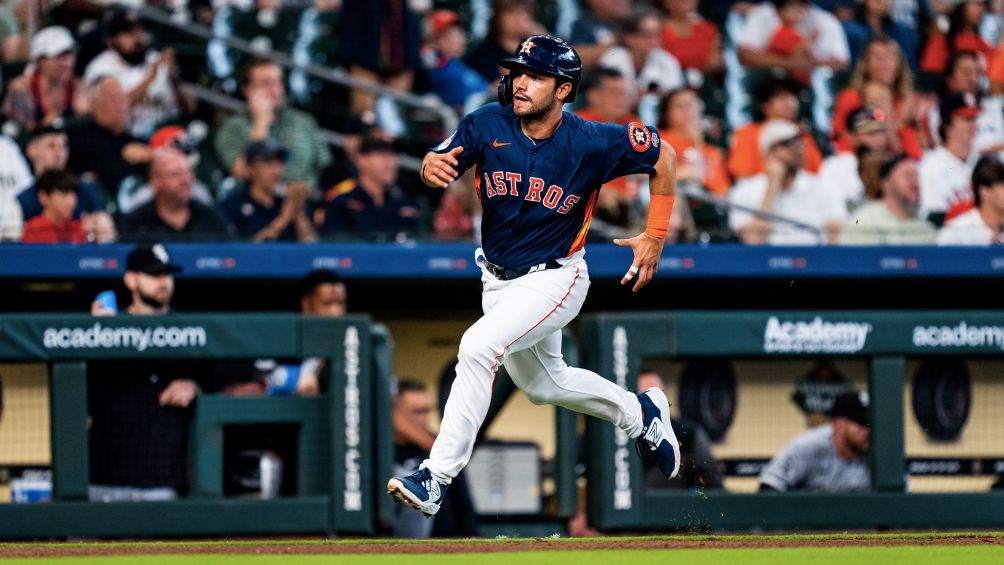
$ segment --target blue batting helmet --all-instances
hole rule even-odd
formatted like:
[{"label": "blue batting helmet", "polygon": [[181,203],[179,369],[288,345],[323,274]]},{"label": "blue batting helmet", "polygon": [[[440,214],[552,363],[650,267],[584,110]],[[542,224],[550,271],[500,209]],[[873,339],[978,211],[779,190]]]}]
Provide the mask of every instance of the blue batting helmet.
[{"label": "blue batting helmet", "polygon": [[[582,73],[581,61],[576,51],[562,39],[548,35],[533,35],[523,40],[517,48],[513,57],[499,61],[500,66],[507,69],[524,68],[533,70],[572,83],[572,89],[565,102],[573,102]],[[499,102],[504,106],[512,102],[512,80],[508,73],[499,84]]]}]

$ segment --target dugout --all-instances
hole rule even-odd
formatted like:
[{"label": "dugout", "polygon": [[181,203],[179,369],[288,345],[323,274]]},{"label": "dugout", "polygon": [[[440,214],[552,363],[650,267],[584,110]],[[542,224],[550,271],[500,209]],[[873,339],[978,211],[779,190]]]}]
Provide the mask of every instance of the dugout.
[{"label": "dugout", "polygon": [[[677,492],[645,488],[642,465],[628,439],[603,422],[588,421],[589,469],[588,507],[591,524],[603,531],[689,529],[726,530],[813,530],[879,528],[996,528],[1004,525],[1004,491],[986,491],[1000,467],[1004,418],[1000,411],[1000,379],[1004,369],[1004,312],[942,311],[916,312],[866,311],[778,311],[720,312],[682,311],[638,314],[593,314],[583,318],[580,345],[585,366],[632,389],[642,364],[662,363],[672,382],[670,399],[678,409],[681,366],[693,361],[728,360],[741,366],[735,378],[740,385],[737,402],[742,406],[742,379],[761,378],[748,369],[759,362],[772,371],[782,363],[801,363],[824,355],[844,365],[870,393],[871,435],[870,457],[871,492],[855,494],[761,494],[708,490]],[[951,492],[938,492],[936,472],[968,467],[985,476]],[[952,444],[952,437],[974,435],[995,450],[968,457]],[[771,420],[784,419],[788,397],[749,399],[760,404]],[[945,429],[960,423],[960,399],[972,398],[969,428]],[[758,430],[732,430],[748,447]],[[973,379],[972,393],[963,392],[959,379]],[[934,420],[925,420],[933,394]]]},{"label": "dugout", "polygon": [[[0,437],[0,458],[5,466],[51,466],[51,504],[0,504],[0,538],[234,535],[297,533],[373,533],[380,509],[374,480],[389,463],[389,429],[374,425],[374,414],[389,409],[390,337],[366,317],[306,318],[289,314],[231,314],[96,318],[85,315],[0,315],[0,369],[4,374],[6,401]],[[171,502],[88,503],[88,420],[86,363],[99,359],[180,359],[263,358],[326,358],[325,377],[330,394],[313,397],[264,398],[199,395],[192,424],[190,489],[187,496]],[[298,430],[297,492],[291,496],[260,500],[222,497],[223,427],[248,422],[290,424]]]}]

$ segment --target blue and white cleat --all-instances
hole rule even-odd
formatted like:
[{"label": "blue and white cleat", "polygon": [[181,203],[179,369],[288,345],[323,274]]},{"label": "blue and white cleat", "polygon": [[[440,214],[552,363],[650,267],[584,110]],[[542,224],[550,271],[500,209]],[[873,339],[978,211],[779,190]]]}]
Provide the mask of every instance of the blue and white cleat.
[{"label": "blue and white cleat", "polygon": [[653,387],[637,396],[642,409],[643,425],[642,433],[636,440],[636,447],[639,455],[644,459],[654,455],[655,462],[664,475],[669,479],[676,477],[679,472],[681,461],[679,442],[671,425],[669,403],[665,395],[661,389]]},{"label": "blue and white cleat", "polygon": [[446,491],[449,485],[440,483],[432,477],[431,473],[428,469],[422,468],[407,477],[394,477],[389,480],[387,486],[387,491],[396,501],[405,503],[429,517],[434,516],[439,510]]}]

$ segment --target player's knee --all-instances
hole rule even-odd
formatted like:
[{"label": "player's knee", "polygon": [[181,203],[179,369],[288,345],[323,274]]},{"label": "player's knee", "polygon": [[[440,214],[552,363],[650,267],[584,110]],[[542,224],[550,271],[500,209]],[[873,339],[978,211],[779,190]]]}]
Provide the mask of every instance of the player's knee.
[{"label": "player's knee", "polygon": [[472,363],[483,364],[487,362],[491,359],[492,355],[490,347],[486,345],[484,341],[473,335],[469,332],[464,334],[461,340],[458,352],[458,360],[462,363]]},{"label": "player's knee", "polygon": [[542,405],[553,404],[556,399],[556,395],[552,391],[544,389],[533,389],[524,391],[531,403],[535,405]]}]

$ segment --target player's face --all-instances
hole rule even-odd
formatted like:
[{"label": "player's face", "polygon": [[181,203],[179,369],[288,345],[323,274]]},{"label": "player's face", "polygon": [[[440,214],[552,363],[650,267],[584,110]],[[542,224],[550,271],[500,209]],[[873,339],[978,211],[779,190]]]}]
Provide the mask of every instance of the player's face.
[{"label": "player's face", "polygon": [[515,115],[530,119],[549,113],[557,102],[556,92],[559,83],[556,78],[528,70],[515,69],[511,71],[513,75],[513,107]]},{"label": "player's face", "polygon": [[140,301],[151,308],[158,309],[168,306],[173,298],[174,284],[174,277],[170,274],[155,275],[139,272],[128,274],[133,275],[126,279],[127,286],[132,292],[135,300]]},{"label": "player's face", "polygon": [[347,294],[345,285],[340,283],[336,284],[325,283],[317,286],[313,293],[303,299],[302,306],[303,314],[331,317],[337,317],[345,315],[347,310]]},{"label": "player's face", "polygon": [[834,421],[834,432],[843,435],[845,444],[856,454],[860,456],[868,454],[869,449],[869,443],[870,435],[868,426],[863,426],[845,418],[839,418]]}]

